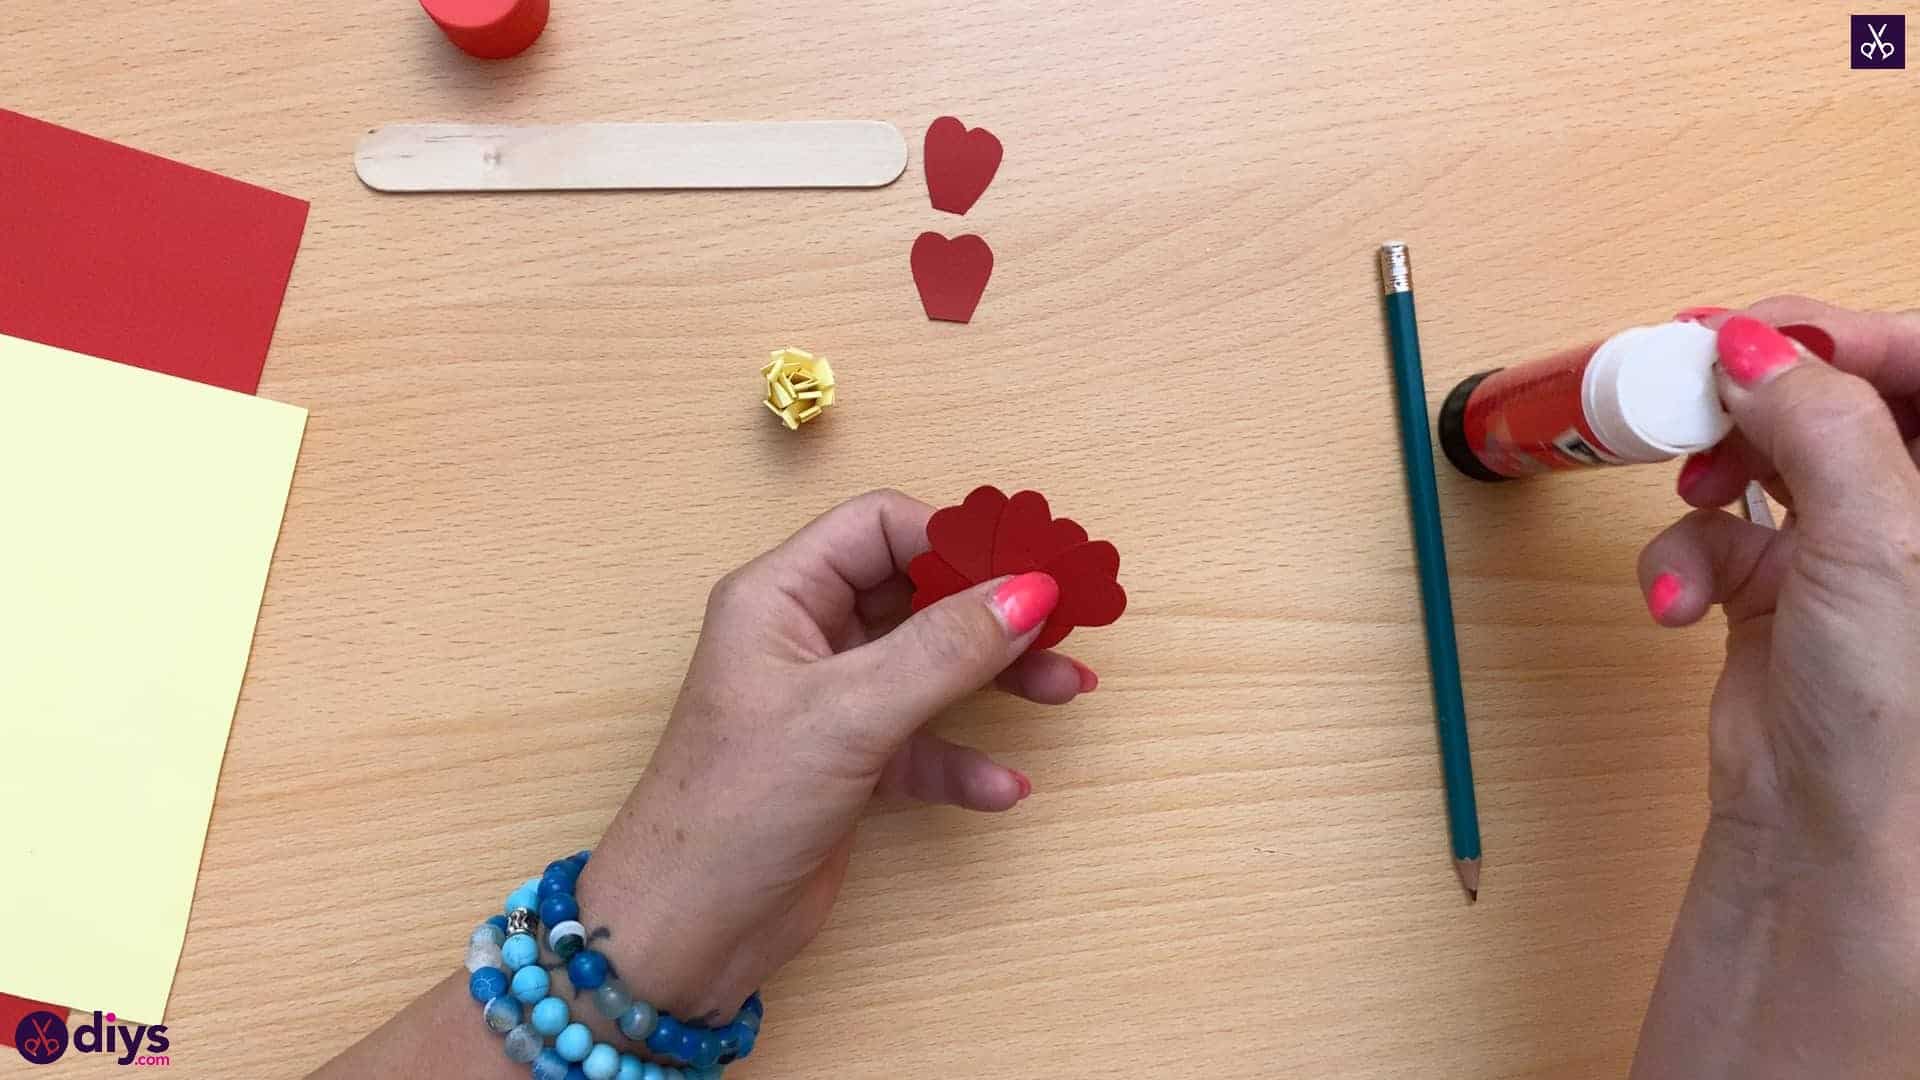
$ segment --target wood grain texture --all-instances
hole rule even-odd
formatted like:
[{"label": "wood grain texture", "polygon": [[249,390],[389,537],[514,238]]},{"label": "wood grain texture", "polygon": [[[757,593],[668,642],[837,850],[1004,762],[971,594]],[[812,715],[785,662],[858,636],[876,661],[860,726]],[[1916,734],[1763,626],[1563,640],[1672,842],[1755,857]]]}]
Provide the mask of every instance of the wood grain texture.
[{"label": "wood grain texture", "polygon": [[[1480,905],[1464,908],[1449,864],[1373,257],[1384,238],[1411,242],[1433,400],[1460,376],[1695,305],[1795,289],[1862,306],[1910,306],[1920,119],[1913,72],[1849,72],[1844,8],[1779,0],[1722,8],[1605,0],[1570,7],[1497,0],[1054,4],[849,0],[803,5],[563,0],[531,53],[492,65],[459,55],[409,2],[9,2],[0,98],[15,109],[311,199],[314,209],[261,391],[313,413],[224,770],[170,1020],[176,1074],[253,1080],[302,1074],[450,970],[472,922],[530,867],[594,839],[642,765],[676,691],[709,583],[835,500],[883,484],[946,503],[980,482],[1035,487],[1123,551],[1128,617],[1072,643],[1104,677],[1099,693],[1061,711],[982,696],[944,725],[1033,776],[1034,798],[992,820],[938,810],[886,813],[864,830],[850,886],[827,933],[768,989],[774,1024],[745,1077],[1616,1077],[1622,1074],[1703,816],[1704,723],[1720,632],[1655,630],[1632,583],[1636,548],[1677,513],[1667,468],[1490,488],[1442,478],[1488,860]],[[838,115],[892,120],[915,147],[906,177],[881,191],[386,197],[354,179],[355,139],[384,122],[789,119]],[[964,220],[930,209],[918,165],[918,133],[943,112],[992,128],[1008,149],[995,183]],[[921,230],[986,235],[999,262],[971,326],[927,322],[906,269]],[[759,407],[757,365],[788,343],[832,358],[843,398],[825,421],[791,435]]]}]

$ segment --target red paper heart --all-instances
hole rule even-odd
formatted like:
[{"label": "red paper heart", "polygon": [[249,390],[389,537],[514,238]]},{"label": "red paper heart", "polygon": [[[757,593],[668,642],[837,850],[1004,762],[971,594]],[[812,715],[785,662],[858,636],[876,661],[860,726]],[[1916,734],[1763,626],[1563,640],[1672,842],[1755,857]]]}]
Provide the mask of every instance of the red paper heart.
[{"label": "red paper heart", "polygon": [[972,584],[993,578],[992,550],[1000,519],[1008,503],[1008,497],[993,486],[982,486],[971,492],[959,506],[943,508],[932,515],[926,528],[931,548],[942,557],[950,567]]},{"label": "red paper heart", "polygon": [[951,239],[930,230],[919,235],[912,248],[911,261],[912,273],[926,313],[930,319],[963,323],[969,322],[992,273],[993,254],[986,242],[978,235],[966,234]]},{"label": "red paper heart", "polygon": [[1003,157],[1003,146],[992,133],[983,128],[969,129],[956,117],[944,116],[935,120],[928,129],[923,144],[924,165],[931,204],[935,209],[965,215],[989,186]]},{"label": "red paper heart", "polygon": [[1104,626],[1116,621],[1124,611],[1126,602],[1125,592],[1116,582],[1120,555],[1110,542],[1102,540],[1080,544],[1055,557],[1041,568],[1061,583],[1061,599],[1049,622],[1059,621],[1074,626]]},{"label": "red paper heart", "polygon": [[994,576],[1021,573],[1042,568],[1049,560],[1088,540],[1085,530],[1070,519],[1054,519],[1043,495],[1034,491],[1021,491],[1011,496],[1001,517],[994,542],[992,563]]},{"label": "red paper heart", "polygon": [[1117,549],[1107,541],[1087,541],[1085,530],[1071,520],[1052,518],[1045,498],[1036,492],[1022,491],[1009,498],[994,487],[984,486],[970,493],[961,505],[938,510],[928,521],[929,550],[913,559],[907,570],[915,588],[911,608],[916,611],[985,580],[1040,569],[1053,576],[1060,587],[1060,601],[1030,648],[1043,649],[1059,644],[1075,627],[1108,625],[1123,613],[1127,595],[1114,579],[1120,566]]},{"label": "red paper heart", "polygon": [[910,609],[916,612],[940,599],[971,587],[975,582],[955,569],[935,551],[927,551],[915,557],[909,562],[908,575],[914,586]]}]

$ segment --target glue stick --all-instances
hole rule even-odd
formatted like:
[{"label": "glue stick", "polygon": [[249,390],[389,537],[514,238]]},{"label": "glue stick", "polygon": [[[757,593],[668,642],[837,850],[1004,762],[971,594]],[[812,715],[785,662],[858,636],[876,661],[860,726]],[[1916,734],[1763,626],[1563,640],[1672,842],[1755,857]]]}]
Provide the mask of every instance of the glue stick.
[{"label": "glue stick", "polygon": [[1468,378],[1451,391],[1440,413],[1439,439],[1447,458],[1462,472],[1476,480],[1495,481],[1594,466],[1660,462],[1712,447],[1728,434],[1733,423],[1719,402],[1713,371],[1716,360],[1715,332],[1690,321],[1627,329],[1602,341]]}]

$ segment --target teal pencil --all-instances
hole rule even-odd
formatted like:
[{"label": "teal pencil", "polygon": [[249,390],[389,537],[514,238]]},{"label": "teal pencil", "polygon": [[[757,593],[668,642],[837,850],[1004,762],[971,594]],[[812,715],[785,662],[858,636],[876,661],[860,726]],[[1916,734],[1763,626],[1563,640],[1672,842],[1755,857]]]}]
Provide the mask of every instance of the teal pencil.
[{"label": "teal pencil", "polygon": [[1443,536],[1407,248],[1404,243],[1390,242],[1381,247],[1379,259],[1417,561],[1444,782],[1449,835],[1456,871],[1471,901],[1477,900],[1482,853],[1445,548]]}]

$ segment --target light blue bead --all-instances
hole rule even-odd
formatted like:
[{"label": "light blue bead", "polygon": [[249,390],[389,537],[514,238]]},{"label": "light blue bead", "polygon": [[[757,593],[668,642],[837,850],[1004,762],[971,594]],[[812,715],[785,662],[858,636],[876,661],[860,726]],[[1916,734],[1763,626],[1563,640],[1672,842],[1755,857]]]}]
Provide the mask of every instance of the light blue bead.
[{"label": "light blue bead", "polygon": [[630,1006],[619,1018],[617,1022],[621,1033],[631,1040],[637,1042],[645,1042],[652,1033],[657,1019],[657,1013],[653,1006],[643,1001],[633,1001]]},{"label": "light blue bead", "polygon": [[620,1068],[619,1055],[611,1046],[601,1043],[593,1046],[581,1065],[582,1070],[589,1080],[615,1080]]},{"label": "light blue bead", "polygon": [[570,1064],[551,1048],[542,1050],[532,1064],[531,1073],[533,1080],[565,1080]]},{"label": "light blue bead", "polygon": [[500,947],[500,954],[508,970],[515,972],[537,961],[539,954],[538,944],[531,935],[522,933],[509,936]]},{"label": "light blue bead", "polygon": [[486,1003],[483,1014],[484,1020],[488,1027],[497,1033],[507,1033],[522,1022],[522,1009],[520,1003],[510,996],[502,995],[494,998]]},{"label": "light blue bead", "polygon": [[536,965],[522,968],[513,975],[511,984],[513,996],[525,1004],[532,1005],[547,997],[550,989],[550,979],[546,970]]},{"label": "light blue bead", "polygon": [[579,1062],[584,1060],[590,1052],[593,1044],[590,1030],[583,1024],[576,1022],[567,1026],[555,1039],[554,1048],[560,1056],[569,1062]]},{"label": "light blue bead", "polygon": [[534,1028],[541,1034],[548,1037],[556,1036],[567,1027],[570,1021],[570,1009],[565,1000],[555,996],[549,996],[540,1000],[532,1009],[531,1022]]},{"label": "light blue bead", "polygon": [[642,1080],[664,1080],[665,1074],[665,1068],[657,1064],[649,1062],[643,1065]]},{"label": "light blue bead", "polygon": [[631,1054],[621,1054],[619,1058],[619,1066],[614,1080],[643,1080],[645,1066],[637,1057]]},{"label": "light blue bead", "polygon": [[544,1040],[530,1025],[523,1023],[508,1032],[505,1041],[505,1051],[509,1060],[522,1064],[527,1064],[534,1061],[542,1049]]},{"label": "light blue bead", "polygon": [[592,997],[596,1008],[607,1019],[616,1020],[626,1012],[633,1003],[631,995],[619,979],[613,977],[593,991]]},{"label": "light blue bead", "polygon": [[510,893],[504,905],[504,911],[509,913],[516,908],[525,908],[538,911],[538,888],[541,878],[530,878]]}]

